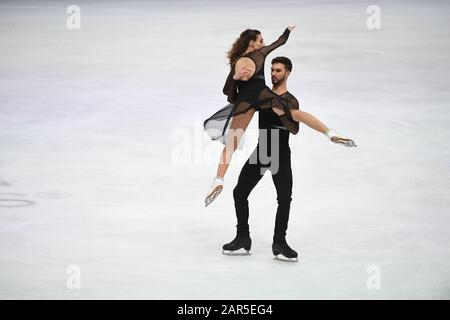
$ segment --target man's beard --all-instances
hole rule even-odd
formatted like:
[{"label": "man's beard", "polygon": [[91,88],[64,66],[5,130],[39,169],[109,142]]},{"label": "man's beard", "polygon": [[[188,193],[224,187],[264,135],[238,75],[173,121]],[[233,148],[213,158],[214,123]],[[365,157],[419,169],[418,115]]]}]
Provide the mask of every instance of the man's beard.
[{"label": "man's beard", "polygon": [[276,80],[273,79],[275,78],[271,78],[272,84],[274,85],[282,83],[285,79],[285,77],[281,77],[283,78],[280,78]]}]

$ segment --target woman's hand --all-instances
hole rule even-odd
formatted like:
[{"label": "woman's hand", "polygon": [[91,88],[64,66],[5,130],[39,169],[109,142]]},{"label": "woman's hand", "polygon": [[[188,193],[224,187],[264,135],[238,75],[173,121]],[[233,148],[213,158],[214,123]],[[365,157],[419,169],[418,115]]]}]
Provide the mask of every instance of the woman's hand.
[{"label": "woman's hand", "polygon": [[235,80],[239,80],[246,77],[250,77],[251,73],[251,70],[248,68],[244,66],[242,68],[238,70],[238,72],[233,75],[233,79]]},{"label": "woman's hand", "polygon": [[290,31],[291,31],[297,26],[293,25],[295,26],[289,26],[286,28]]}]

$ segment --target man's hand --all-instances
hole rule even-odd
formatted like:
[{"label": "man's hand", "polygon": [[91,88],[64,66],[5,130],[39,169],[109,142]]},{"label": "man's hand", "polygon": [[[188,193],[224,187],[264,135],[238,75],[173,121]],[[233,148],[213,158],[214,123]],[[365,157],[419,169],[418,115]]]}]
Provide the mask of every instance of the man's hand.
[{"label": "man's hand", "polygon": [[336,136],[333,136],[331,139],[331,141],[337,144],[341,144],[347,147],[355,147],[357,146],[353,140]]},{"label": "man's hand", "polygon": [[250,77],[251,73],[251,70],[248,68],[244,66],[242,68],[237,71],[238,72],[234,74],[233,77],[234,80],[239,80],[245,77]]},{"label": "man's hand", "polygon": [[332,129],[328,129],[324,134],[334,143],[343,145],[347,147],[355,147],[357,146],[353,140],[352,139],[344,138],[342,137],[338,134]]},{"label": "man's hand", "polygon": [[297,26],[293,25],[295,26],[289,26],[286,28],[290,31],[291,31]]}]

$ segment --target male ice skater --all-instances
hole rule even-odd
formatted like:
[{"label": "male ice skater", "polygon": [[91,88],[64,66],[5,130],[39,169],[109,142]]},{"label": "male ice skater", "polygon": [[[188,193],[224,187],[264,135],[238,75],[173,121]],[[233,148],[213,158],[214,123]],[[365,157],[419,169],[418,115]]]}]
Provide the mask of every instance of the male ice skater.
[{"label": "male ice skater", "polygon": [[290,110],[291,116],[297,126],[297,130],[293,130],[291,125],[287,130],[286,122],[286,118],[281,121],[280,117],[286,117],[286,113],[278,108],[259,110],[259,133],[258,144],[250,157],[244,165],[240,173],[237,184],[233,191],[237,221],[237,234],[233,241],[223,246],[223,254],[231,254],[243,248],[249,253],[251,246],[251,241],[248,222],[249,216],[248,196],[267,170],[271,171],[273,183],[276,187],[278,207],[276,213],[272,250],[277,259],[279,254],[291,261],[298,261],[298,253],[288,245],[286,238],[290,209],[293,182],[292,175],[289,142],[290,133],[296,134],[298,130],[298,122],[303,122],[312,128],[324,134],[335,143],[338,137],[335,132],[327,127],[311,114],[299,110],[297,100],[287,89],[287,80],[292,70],[292,62],[287,57],[277,57],[272,60],[271,72],[272,90],[284,99],[295,101],[296,109]]}]

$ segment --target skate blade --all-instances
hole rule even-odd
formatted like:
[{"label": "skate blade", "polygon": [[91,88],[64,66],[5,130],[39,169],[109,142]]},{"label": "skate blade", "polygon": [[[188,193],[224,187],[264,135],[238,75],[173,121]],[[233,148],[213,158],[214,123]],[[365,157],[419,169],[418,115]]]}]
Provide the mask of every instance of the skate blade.
[{"label": "skate blade", "polygon": [[287,258],[281,255],[281,256],[280,258],[277,254],[273,259],[279,261],[292,263],[293,262],[298,262],[298,257],[296,258]]},{"label": "skate blade", "polygon": [[222,253],[223,255],[234,256],[246,256],[251,255],[251,254],[250,250],[240,249],[239,250],[233,251],[227,250],[223,250]]},{"label": "skate blade", "polygon": [[224,186],[217,186],[212,192],[212,193],[205,198],[205,207],[206,207],[212,203],[218,196],[222,191],[223,187]]}]

